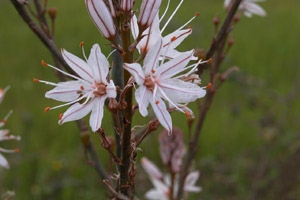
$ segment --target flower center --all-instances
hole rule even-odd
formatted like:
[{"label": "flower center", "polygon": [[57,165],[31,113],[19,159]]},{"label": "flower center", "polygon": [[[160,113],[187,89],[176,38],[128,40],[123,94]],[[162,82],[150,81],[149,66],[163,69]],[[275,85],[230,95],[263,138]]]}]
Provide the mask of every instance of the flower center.
[{"label": "flower center", "polygon": [[96,91],[94,93],[95,95],[100,96],[106,95],[106,85],[102,83],[95,83]]},{"label": "flower center", "polygon": [[154,76],[152,79],[150,75],[147,75],[145,78],[144,84],[147,88],[148,89],[152,91],[153,91],[155,87],[155,83],[153,82],[153,78],[155,79],[155,78]]}]

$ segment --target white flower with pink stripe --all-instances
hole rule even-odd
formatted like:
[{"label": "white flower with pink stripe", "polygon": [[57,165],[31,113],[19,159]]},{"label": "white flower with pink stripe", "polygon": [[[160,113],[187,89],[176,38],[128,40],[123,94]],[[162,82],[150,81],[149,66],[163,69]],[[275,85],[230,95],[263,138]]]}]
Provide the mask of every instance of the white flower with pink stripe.
[{"label": "white flower with pink stripe", "polygon": [[50,98],[59,101],[66,102],[65,104],[54,107],[47,107],[45,111],[51,110],[65,106],[71,105],[72,106],[60,115],[59,125],[66,122],[78,120],[86,116],[91,112],[90,121],[90,126],[94,132],[101,128],[101,124],[103,116],[104,106],[105,100],[108,98],[116,98],[116,89],[113,81],[108,79],[109,69],[109,63],[107,59],[102,53],[99,45],[95,44],[92,48],[88,59],[84,53],[85,61],[63,49],[62,54],[64,59],[72,69],[79,76],[72,75],[46,63],[42,63],[75,80],[63,82],[57,84],[36,79],[35,82],[40,82],[54,86],[56,87],[45,94],[46,98]]},{"label": "white flower with pink stripe", "polygon": [[[139,86],[135,92],[136,100],[139,106],[139,110],[142,116],[147,116],[148,114],[147,108],[150,103],[156,116],[163,127],[170,133],[172,132],[172,120],[164,100],[168,102],[171,107],[184,113],[191,115],[190,110],[184,105],[206,95],[206,90],[193,83],[181,80],[182,77],[187,75],[191,72],[176,76],[176,75],[189,69],[193,72],[201,62],[188,66],[187,66],[194,54],[194,50],[183,53],[178,57],[167,62],[165,62],[166,55],[160,63],[159,59],[163,46],[163,41],[161,37],[153,46],[146,55],[143,68],[139,63],[124,64],[124,68],[130,72],[134,77],[136,82]],[[175,38],[169,41],[174,42]]]}]

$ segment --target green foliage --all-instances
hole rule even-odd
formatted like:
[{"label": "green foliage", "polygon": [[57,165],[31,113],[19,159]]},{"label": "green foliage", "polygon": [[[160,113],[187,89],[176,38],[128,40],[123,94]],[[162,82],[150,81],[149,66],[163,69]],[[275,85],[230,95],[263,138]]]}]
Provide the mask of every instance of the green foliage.
[{"label": "green foliage", "polygon": [[[267,18],[254,17],[250,19],[243,17],[234,30],[235,45],[222,66],[224,70],[232,66],[237,66],[242,70],[235,74],[227,81],[219,92],[205,122],[203,133],[200,139],[200,150],[195,167],[201,171],[200,184],[203,188],[203,192],[192,197],[196,199],[273,199],[280,198],[272,195],[272,191],[280,191],[281,174],[285,166],[299,154],[299,100],[299,68],[300,64],[299,49],[299,34],[300,20],[299,10],[300,2],[296,0],[270,0],[261,4],[268,12]],[[2,116],[11,108],[14,112],[6,127],[14,134],[22,136],[22,142],[12,144],[20,148],[20,154],[7,155],[13,169],[6,171],[0,169],[0,178],[1,188],[16,191],[16,199],[28,200],[43,199],[103,199],[107,193],[103,185],[92,168],[86,162],[75,123],[69,123],[62,126],[57,125],[58,116],[64,109],[44,113],[44,108],[59,103],[44,98],[44,93],[52,87],[33,83],[32,78],[38,78],[58,82],[51,69],[44,68],[39,62],[43,59],[52,64],[51,55],[23,22],[9,1],[0,1],[1,18],[0,43],[0,73],[1,87],[11,84],[11,89],[0,107]],[[87,14],[83,1],[73,1],[51,0],[49,4],[58,8],[58,14],[56,24],[56,41],[59,47],[63,47],[77,55],[81,55],[80,42],[85,41],[87,52],[95,42],[99,42],[107,54],[110,50],[106,42],[100,35]],[[208,48],[214,32],[212,18],[218,13],[223,20],[225,14],[222,0],[187,0],[169,27],[170,31],[177,28],[191,17],[193,13],[200,12],[198,19],[192,23],[194,33],[180,49],[186,50],[192,48]],[[143,145],[144,152],[139,156],[146,156],[160,165],[159,155],[157,139],[158,132],[148,137]],[[139,168],[140,176],[136,179],[144,184],[137,184],[137,192],[140,198],[151,186],[143,171]],[[95,135],[91,135],[102,162],[107,166],[108,155],[100,146],[100,139]],[[175,125],[187,131],[184,115],[177,113],[173,115]],[[291,198],[299,198],[299,186],[290,186],[290,191],[284,191],[278,195],[287,195]],[[113,132],[110,125],[111,119],[107,112],[102,125],[108,134]],[[137,116],[135,120],[136,124],[143,124],[148,121]],[[207,84],[205,74],[203,84]],[[194,104],[194,111],[198,107]],[[176,6],[172,5],[171,10]]]}]

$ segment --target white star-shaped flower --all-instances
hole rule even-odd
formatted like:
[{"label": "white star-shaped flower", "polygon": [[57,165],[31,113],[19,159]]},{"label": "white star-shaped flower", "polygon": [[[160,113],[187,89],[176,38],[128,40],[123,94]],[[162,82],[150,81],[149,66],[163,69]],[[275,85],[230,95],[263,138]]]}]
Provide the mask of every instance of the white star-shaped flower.
[{"label": "white star-shaped flower", "polygon": [[[172,120],[165,103],[164,100],[168,101],[171,107],[175,108],[180,111],[189,115],[190,110],[185,109],[185,105],[180,104],[182,103],[186,104],[206,95],[206,90],[191,82],[186,82],[181,79],[185,74],[174,77],[176,75],[190,68],[195,69],[200,62],[190,66],[187,66],[194,54],[194,50],[183,53],[178,57],[169,61],[164,64],[165,58],[160,63],[159,60],[163,46],[163,40],[160,38],[153,46],[146,55],[143,68],[137,63],[127,64],[126,62],[123,67],[130,72],[134,77],[136,82],[139,86],[135,92],[136,101],[139,105],[139,110],[142,116],[147,116],[148,114],[147,108],[150,102],[156,116],[161,124],[170,134],[172,131]],[[174,37],[170,42],[175,41]]]},{"label": "white star-shaped flower", "polygon": [[[170,192],[171,180],[169,175],[167,175],[163,176],[162,174],[155,164],[150,161],[146,158],[142,158],[142,165],[145,170],[149,176],[151,181],[154,186],[154,188],[148,191],[145,195],[146,198],[150,200],[169,200],[170,198]],[[202,191],[201,187],[195,185],[200,175],[201,174],[197,171],[193,171],[187,175],[184,186],[184,192],[191,193],[197,193]],[[179,174],[176,174],[175,178],[173,196],[174,197],[176,196],[178,189]]]},{"label": "white star-shaped flower", "polygon": [[[266,0],[242,0],[242,1],[239,7],[240,10],[243,11],[244,15],[250,18],[254,15],[262,16],[262,17],[266,16],[266,11],[260,6],[255,2],[263,2]],[[225,0],[224,2],[224,6],[227,10],[228,9],[232,1],[233,0]]]},{"label": "white star-shaped flower", "polygon": [[[171,20],[178,10],[183,2],[182,0],[177,7],[163,27],[164,28],[160,29],[160,23],[166,14],[170,3],[169,0],[168,6],[162,17],[160,19],[158,13],[153,21],[151,26],[142,33],[143,37],[141,41],[137,45],[138,51],[142,54],[146,54],[153,45],[158,41]],[[169,59],[173,59],[182,54],[175,49],[192,33],[192,28],[183,29],[198,16],[198,13],[196,14],[185,24],[173,32],[163,37],[163,47],[160,56],[161,60],[164,55]],[[140,33],[137,18],[134,14],[131,21],[131,28],[132,34],[134,39],[137,39]],[[170,42],[171,38],[177,38],[172,43]],[[195,60],[198,58],[194,57],[191,59]]]},{"label": "white star-shaped flower", "polygon": [[115,86],[112,80],[108,81],[109,63],[106,57],[102,53],[99,45],[95,44],[92,48],[88,60],[84,54],[86,61],[85,61],[70,53],[63,49],[62,52],[63,57],[68,64],[78,76],[67,73],[50,65],[44,63],[44,65],[53,68],[67,76],[76,80],[62,82],[57,84],[35,79],[36,82],[40,82],[55,86],[57,86],[45,94],[45,98],[50,98],[58,101],[67,102],[67,103],[53,108],[47,107],[45,111],[50,110],[69,105],[72,105],[67,111],[60,115],[59,125],[67,122],[81,119],[91,112],[90,121],[90,126],[94,132],[100,128],[103,116],[104,106],[105,100],[108,98],[115,98],[117,94]]}]

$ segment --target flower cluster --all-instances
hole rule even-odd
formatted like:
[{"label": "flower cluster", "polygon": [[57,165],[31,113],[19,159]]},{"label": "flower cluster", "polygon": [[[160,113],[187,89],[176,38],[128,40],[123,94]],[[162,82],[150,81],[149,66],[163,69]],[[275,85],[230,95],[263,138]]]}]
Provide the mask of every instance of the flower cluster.
[{"label": "flower cluster", "polygon": [[[185,152],[185,148],[183,140],[183,132],[178,129],[174,129],[173,133],[170,137],[167,132],[163,132],[160,136],[159,140],[160,144],[160,150],[162,161],[169,171],[168,175],[163,175],[156,165],[150,161],[146,158],[142,158],[142,165],[149,177],[155,188],[148,191],[145,195],[147,199],[154,200],[163,200],[174,199],[177,193],[179,185],[178,186],[179,178],[179,173],[181,169],[181,166]],[[189,193],[194,193],[201,192],[202,188],[195,185],[200,175],[199,171],[193,171],[188,174],[185,180],[184,187],[184,192]],[[172,198],[169,197],[172,196]]]},{"label": "flower cluster", "polygon": [[[8,162],[4,156],[1,153],[14,153],[20,151],[17,149],[11,150],[5,149],[0,147],[0,162],[0,166],[2,166],[7,169],[11,168],[10,167]],[[9,135],[9,130],[5,129],[0,129],[0,142],[11,140],[20,140],[20,137],[18,136]],[[10,111],[3,119],[0,123],[0,128],[4,127],[9,117],[12,113],[12,111]],[[9,88],[9,87],[4,88],[6,89],[1,89],[0,87],[0,103],[2,102],[6,93]]]},{"label": "flower cluster", "polygon": [[[144,117],[148,115],[148,106],[150,104],[157,118],[163,127],[170,133],[172,132],[172,121],[170,112],[176,110],[184,113],[188,116],[193,116],[193,112],[186,105],[206,95],[206,89],[199,86],[200,82],[200,78],[193,73],[197,70],[198,65],[204,63],[194,56],[194,50],[184,52],[180,52],[175,49],[192,33],[192,28],[186,26],[199,15],[196,14],[185,24],[170,34],[162,36],[167,26],[182,4],[183,0],[179,4],[161,30],[160,23],[167,13],[168,7],[160,18],[158,12],[161,4],[161,0],[144,0],[142,3],[139,16],[135,16],[132,10],[135,1],[131,0],[122,0],[119,5],[115,1],[92,0],[86,0],[85,3],[89,14],[98,29],[105,38],[111,41],[115,48],[124,56],[126,49],[117,45],[116,38],[124,27],[120,27],[115,21],[122,15],[127,19],[127,28],[131,28],[131,32],[134,39],[130,48],[137,49],[140,54],[140,60],[132,63],[124,63],[124,67],[133,77],[127,85],[137,85],[135,93],[135,98],[138,104],[140,114]],[[103,112],[106,99],[113,101],[117,94],[116,88],[112,80],[110,80],[110,65],[108,60],[101,51],[99,44],[94,45],[88,58],[84,54],[83,44],[81,44],[85,60],[83,60],[63,49],[62,54],[65,61],[76,74],[68,73],[48,64],[43,61],[43,65],[52,68],[74,80],[58,83],[58,84],[36,79],[33,81],[40,82],[54,86],[54,89],[46,93],[46,98],[50,98],[55,100],[65,102],[65,104],[51,108],[47,106],[46,111],[70,105],[70,108],[60,115],[59,120],[59,124],[80,119],[91,112],[90,121],[90,126],[94,132],[100,129],[103,116]],[[189,64],[192,60],[194,64]]]}]

